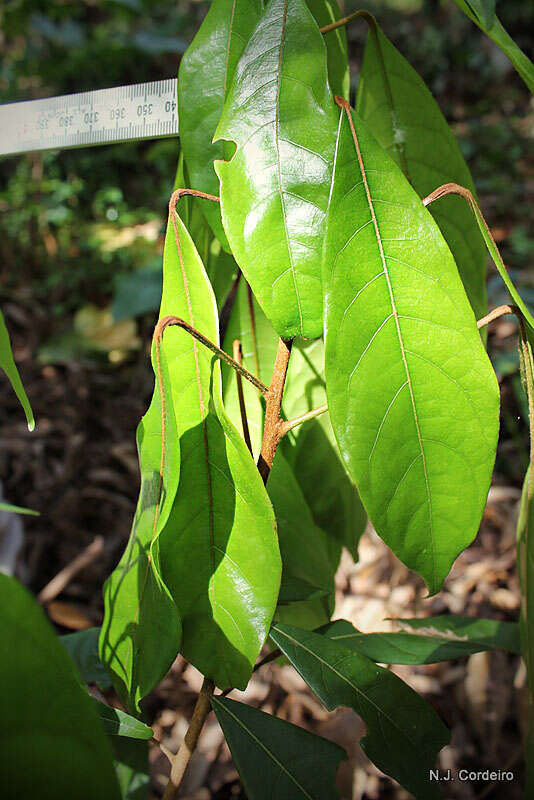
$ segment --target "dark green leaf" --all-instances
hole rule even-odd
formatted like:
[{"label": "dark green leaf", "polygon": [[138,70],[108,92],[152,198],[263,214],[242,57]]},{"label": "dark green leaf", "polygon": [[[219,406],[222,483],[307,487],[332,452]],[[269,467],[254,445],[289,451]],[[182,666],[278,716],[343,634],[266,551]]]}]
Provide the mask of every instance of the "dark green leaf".
[{"label": "dark green leaf", "polygon": [[91,697],[93,705],[97,712],[105,732],[110,736],[118,736],[144,740],[148,740],[152,738],[153,734],[153,730],[142,722],[119,709],[109,706],[95,698]]},{"label": "dark green leaf", "polygon": [[339,763],[347,757],[343,749],[334,743],[289,723],[246,705],[226,698],[212,697],[212,704],[218,720],[222,728],[249,800],[271,800],[276,797],[280,800],[336,800],[339,796],[335,786],[335,776]]},{"label": "dark green leaf", "polygon": [[320,262],[337,115],[327,80],[326,49],[316,23],[303,0],[270,0],[239,61],[215,137],[234,142],[237,147],[231,161],[217,161],[214,166],[221,181],[221,208],[224,227],[234,255],[263,309],[281,337],[301,336],[316,338],[323,332]]},{"label": "dark green leaf", "polygon": [[483,29],[490,29],[494,23],[495,17],[495,12],[496,0],[463,0],[469,9],[477,18],[480,24]]},{"label": "dark green leaf", "polygon": [[[255,25],[260,18],[262,7],[261,0],[213,0],[207,15],[180,63],[178,85],[180,128],[180,138],[191,182],[190,187],[218,196],[219,192],[218,180],[213,167],[214,159],[223,157],[223,146],[220,142],[212,144],[213,135],[222,112],[224,102],[238,60]],[[219,240],[227,250],[228,245],[222,225],[218,205],[204,202],[202,210]]]},{"label": "dark green leaf", "polygon": [[[220,363],[209,350],[179,327],[166,329],[164,338],[171,337],[175,348],[169,366],[173,376],[171,395],[179,443],[180,463],[179,483],[171,513],[160,537],[163,577],[179,609],[183,623],[182,652],[185,658],[219,686],[245,687],[260,649],[266,637],[276,605],[280,585],[281,567],[273,510],[258,471],[244,442],[226,414],[222,405]],[[215,298],[201,260],[181,219],[177,216],[176,221],[180,247],[178,252],[171,219],[168,227],[164,257],[164,290],[160,318],[173,314],[184,319],[214,342],[218,343],[218,322]]]},{"label": "dark green leaf", "polygon": [[272,628],[270,636],[329,710],[342,706],[352,707],[366,723],[367,733],[361,744],[368,757],[384,772],[397,780],[420,800],[441,797],[438,787],[429,781],[429,772],[434,766],[437,754],[449,741],[449,732],[431,706],[394,674],[378,666],[365,656],[319,634],[300,630],[291,626],[276,623]]},{"label": "dark green leaf", "polygon": [[328,590],[315,587],[308,582],[290,575],[283,575],[278,600],[278,605],[288,605],[294,603],[308,601],[327,596],[329,592]]},{"label": "dark green leaf", "polygon": [[0,663],[0,717],[2,721],[2,733],[0,745],[0,769],[3,800],[20,800],[37,797],[41,800],[56,800],[67,797],[71,800],[118,800],[120,795],[112,764],[112,755],[95,711],[71,660],[41,610],[27,591],[16,579],[0,574],[0,636],[4,646]]},{"label": "dark green leaf", "polygon": [[116,281],[114,294],[111,309],[114,322],[151,312],[157,309],[161,301],[162,279],[161,269],[145,268],[118,275]]},{"label": "dark green leaf", "polygon": [[431,593],[438,591],[456,556],[474,539],[486,501],[495,455],[499,423],[499,388],[451,255],[435,223],[395,163],[377,144],[356,114],[352,114],[353,130],[344,111],[340,123],[326,237],[324,270],[326,347],[325,356],[327,391],[330,416],[343,459],[377,532],[407,566],[423,575]]},{"label": "dark green leaf", "polygon": [[110,688],[111,681],[105,668],[98,655],[98,643],[100,628],[96,627],[65,635],[60,638],[61,643],[65,646],[70,656],[74,662],[83,680],[87,683],[95,683],[102,689]]},{"label": "dark green leaf", "polygon": [[[452,617],[431,617],[424,620],[394,620],[402,626],[422,622],[426,623],[420,632],[362,633],[345,620],[337,620],[323,627],[319,632],[340,643],[365,655],[376,662],[388,664],[427,664],[461,658],[485,650],[501,649],[516,653],[520,653],[519,629],[517,624],[488,620]],[[416,632],[418,626],[413,626]]]},{"label": "dark green leaf", "polygon": [[115,758],[114,764],[122,795],[122,800],[147,800],[150,781],[148,754],[148,743],[144,741],[128,739],[121,737],[113,737],[112,746]]},{"label": "dark green leaf", "polygon": [[218,240],[214,239],[210,245],[206,270],[217,301],[217,306],[220,312],[222,309],[238,273],[238,268],[233,256],[223,250]]},{"label": "dark green leaf", "polygon": [[29,431],[33,431],[35,424],[32,410],[18,371],[13,358],[9,334],[7,330],[2,312],[0,310],[0,367],[6,374],[24,410],[26,417]]},{"label": "dark green leaf", "polygon": [[[421,78],[375,23],[370,26],[358,87],[356,109],[359,115],[384,149],[392,156],[420,197],[424,198],[440,185],[453,181],[475,192],[472,177],[455,138],[433,97]],[[481,318],[487,311],[485,282],[486,272],[486,255],[484,245],[475,221],[466,204],[459,196],[448,196],[444,201],[432,205],[430,209],[454,257],[468,296],[477,318]]]},{"label": "dark green leaf", "polygon": [[[327,54],[328,77],[330,86],[333,93],[349,99],[350,81],[350,76],[348,60],[346,28],[342,26],[324,35]],[[307,5],[320,28],[339,20],[341,14],[337,0],[306,0]]]}]

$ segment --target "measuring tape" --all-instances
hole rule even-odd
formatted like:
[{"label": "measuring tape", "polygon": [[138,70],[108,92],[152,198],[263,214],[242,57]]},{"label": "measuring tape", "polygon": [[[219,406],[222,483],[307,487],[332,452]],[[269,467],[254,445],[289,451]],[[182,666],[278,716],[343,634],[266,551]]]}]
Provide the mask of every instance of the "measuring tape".
[{"label": "measuring tape", "polygon": [[0,105],[0,156],[19,154],[24,152],[63,149],[152,138],[178,136],[177,79],[159,81],[29,101]]}]

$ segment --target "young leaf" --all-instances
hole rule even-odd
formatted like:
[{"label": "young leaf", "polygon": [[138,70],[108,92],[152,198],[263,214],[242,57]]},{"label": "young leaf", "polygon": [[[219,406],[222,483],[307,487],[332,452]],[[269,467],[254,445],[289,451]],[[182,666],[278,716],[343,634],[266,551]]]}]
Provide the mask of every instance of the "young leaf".
[{"label": "young leaf", "polygon": [[[261,478],[244,442],[226,414],[222,405],[220,363],[209,350],[181,328],[173,327],[168,330],[177,345],[170,366],[173,377],[171,392],[180,453],[180,478],[172,510],[160,539],[163,577],[179,609],[183,624],[182,652],[185,658],[219,686],[246,687],[256,658],[266,637],[275,608],[280,584],[281,568],[274,513]],[[164,292],[160,318],[172,315],[184,319],[212,341],[218,343],[218,322],[215,298],[197,251],[178,214],[169,220],[164,255]]]},{"label": "young leaf", "polygon": [[335,786],[335,775],[340,762],[346,759],[345,751],[336,744],[289,723],[239,702],[215,696],[211,700],[213,708],[223,731],[249,800],[270,800],[275,797],[286,800],[335,800],[340,797]]},{"label": "young leaf", "polygon": [[172,403],[172,384],[169,366],[176,350],[175,331],[168,330],[161,341],[158,356],[155,343],[152,349],[152,362],[156,380],[152,401],[137,430],[137,440],[141,477],[140,494],[128,544],[119,563],[104,585],[105,615],[99,639],[99,654],[123,703],[132,710],[139,710],[139,701],[154,688],[167,672],[177,654],[181,639],[181,623],[179,613],[162,580],[159,559],[159,538],[169,514],[177,488],[180,469],[178,443]]},{"label": "young leaf", "polygon": [[[516,653],[520,653],[519,630],[517,623],[510,623],[487,620],[456,617],[431,617],[417,622],[427,623],[420,632],[393,632],[362,633],[345,620],[336,620],[323,627],[319,632],[331,639],[366,656],[375,662],[389,664],[428,664],[461,658],[480,651],[501,649]],[[415,620],[394,620],[402,626]],[[449,624],[444,621],[450,619]]]},{"label": "young leaf", "polygon": [[[455,0],[456,3],[464,12],[506,55],[531,92],[534,92],[534,66],[528,57],[521,50],[504,28],[496,15],[490,13],[493,0]],[[485,5],[486,13],[481,12]]]},{"label": "young leaf", "polygon": [[147,800],[150,781],[149,773],[148,742],[134,739],[128,739],[124,737],[115,737],[111,740],[114,756],[114,764],[121,792],[122,800]]},{"label": "young leaf", "polygon": [[[467,187],[475,194],[474,184],[455,137],[425,83],[373,20],[370,25],[357,92],[356,111],[383,148],[392,156],[420,197],[424,198],[440,184],[453,181]],[[486,273],[486,253],[477,225],[465,203],[458,197],[450,196],[443,203],[433,205],[430,210],[451,250],[477,319],[487,312],[485,281]]]},{"label": "young leaf", "polygon": [[113,768],[111,751],[95,711],[72,662],[42,612],[29,593],[16,579],[0,574],[0,637],[5,646],[0,661],[0,716],[2,720],[0,748],[0,768],[3,800],[19,800],[36,797],[40,800],[56,800],[69,797],[73,800],[119,800],[120,794]]},{"label": "young leaf", "polygon": [[322,334],[322,308],[320,258],[337,116],[328,84],[325,46],[315,21],[303,0],[270,0],[239,61],[215,136],[236,143],[236,151],[230,161],[217,161],[214,166],[221,181],[221,208],[224,227],[234,255],[264,311],[281,337],[290,338],[299,335],[314,338]]},{"label": "young leaf", "polygon": [[[328,412],[293,429],[286,438],[284,452],[293,469],[296,478],[316,524],[348,549],[354,559],[358,558],[357,550],[360,537],[365,529],[367,518],[356,489],[346,472],[339,451]],[[324,345],[322,339],[309,342],[300,340],[294,341],[284,395],[283,408],[287,418],[294,418],[323,405],[326,401],[326,389],[324,377]],[[287,446],[288,440],[292,446]]]},{"label": "young leaf", "polygon": [[366,657],[320,635],[277,623],[272,628],[270,636],[327,708],[331,710],[339,706],[352,707],[366,723],[367,733],[361,744],[368,757],[384,772],[397,780],[420,800],[442,797],[436,784],[429,783],[429,772],[434,766],[437,754],[449,741],[449,732],[431,706],[395,675],[387,670],[379,667]]},{"label": "young leaf", "polygon": [[9,335],[7,330],[2,312],[0,310],[0,367],[6,374],[24,410],[26,417],[29,431],[33,431],[35,424],[32,410],[13,357]]},{"label": "young leaf", "polygon": [[455,558],[475,537],[485,504],[495,456],[499,419],[499,390],[452,257],[435,223],[395,163],[377,144],[357,115],[348,110],[341,115],[328,219],[323,278],[326,314],[325,368],[330,417],[344,461],[377,532],[407,566],[423,575],[431,593],[438,591]]},{"label": "young leaf", "polygon": [[[327,52],[328,80],[333,93],[342,96],[348,100],[350,88],[350,74],[348,60],[348,54],[346,30],[345,26],[341,26],[324,35],[324,39]],[[335,22],[342,16],[337,0],[306,0],[307,5],[320,28]]]},{"label": "young leaf", "polygon": [[[214,132],[222,111],[225,98],[238,60],[261,14],[262,0],[213,0],[208,12],[194,39],[181,60],[178,77],[178,94],[180,125],[180,137],[192,188],[215,195],[219,195],[219,184],[213,165],[214,159],[223,157],[223,146],[221,142],[212,144]],[[215,234],[225,249],[229,248],[221,221],[219,205],[204,202],[201,207]]]},{"label": "young leaf", "polygon": [[99,717],[105,732],[110,736],[118,736],[142,740],[148,740],[152,738],[153,734],[152,728],[135,718],[119,709],[110,706],[91,696],[91,701]]},{"label": "young leaf", "polygon": [[108,674],[98,655],[98,644],[100,628],[93,627],[88,629],[61,636],[60,641],[65,647],[76,666],[83,680],[87,683],[95,683],[102,689],[108,689],[112,685]]}]

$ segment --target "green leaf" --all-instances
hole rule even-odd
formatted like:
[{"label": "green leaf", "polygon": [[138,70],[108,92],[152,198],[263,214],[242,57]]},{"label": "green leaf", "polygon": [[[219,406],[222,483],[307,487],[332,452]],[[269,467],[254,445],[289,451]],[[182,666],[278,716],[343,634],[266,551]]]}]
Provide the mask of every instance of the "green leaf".
[{"label": "green leaf", "polygon": [[438,591],[456,556],[474,539],[485,506],[495,455],[499,421],[499,389],[453,260],[436,224],[396,165],[370,135],[356,113],[352,115],[353,131],[345,111],[340,120],[325,247],[324,280],[326,317],[325,367],[330,417],[344,461],[377,532],[405,564],[423,576],[432,594]]},{"label": "green leaf", "polygon": [[[455,137],[430,92],[418,74],[373,21],[370,25],[357,92],[356,111],[383,148],[392,156],[420,197],[424,198],[441,184],[455,182],[475,192],[473,181]],[[475,221],[461,197],[449,196],[442,203],[432,205],[430,209],[454,257],[468,296],[477,319],[487,312],[486,281],[486,255],[484,246]]]},{"label": "green leaf", "polygon": [[482,28],[487,29],[491,28],[494,22],[495,16],[495,12],[496,0],[464,0],[465,4],[469,9],[477,18]]},{"label": "green leaf", "polygon": [[0,574],[0,636],[5,645],[0,662],[0,716],[2,723],[0,749],[0,773],[2,777],[2,800],[20,800],[37,796],[41,800],[56,800],[67,797],[72,800],[117,800],[120,796],[113,768],[111,751],[94,709],[71,660],[39,607],[29,593],[16,579]]},{"label": "green leaf", "polygon": [[6,374],[24,410],[26,417],[29,431],[34,431],[35,423],[32,410],[13,357],[9,335],[7,330],[2,312],[0,310],[0,367]]},{"label": "green leaf", "polygon": [[[348,100],[350,88],[350,74],[348,60],[348,54],[346,30],[344,25],[324,35],[324,40],[327,52],[328,79],[332,92],[343,97]],[[306,0],[306,4],[313,15],[320,29],[338,20],[342,16],[337,0]]]},{"label": "green leaf", "polygon": [[[242,347],[242,362],[244,367],[258,378],[266,385],[270,384],[278,346],[278,338],[271,324],[261,309],[243,276],[240,281],[237,293],[224,340],[223,350],[231,354],[234,340],[240,339]],[[264,405],[260,392],[247,380],[243,380],[243,390],[249,428],[254,456],[259,456],[263,433]],[[234,425],[241,431],[242,425],[238,399],[236,373],[231,367],[222,364],[223,392],[225,408]]]},{"label": "green leaf", "polygon": [[214,238],[210,246],[206,270],[215,295],[219,312],[221,311],[238,274],[238,267],[233,256],[223,250],[219,241]]},{"label": "green leaf", "polygon": [[[311,514],[293,473],[280,449],[276,454],[267,484],[267,490],[275,511],[283,569],[282,583],[297,578],[325,591],[329,598],[321,597],[306,601],[306,613],[310,613],[310,627],[316,627],[328,621],[333,610],[334,592],[334,576],[339,560],[340,546],[335,553],[331,553],[325,533],[315,525]],[[302,609],[289,608],[277,611],[278,619],[281,615],[285,621],[291,622],[295,620],[295,614],[302,615]]]},{"label": "green leaf", "polygon": [[180,470],[179,446],[173,407],[173,387],[177,377],[171,378],[170,367],[180,346],[175,330],[166,330],[160,346],[159,368],[155,344],[152,348],[152,362],[156,380],[151,405],[137,428],[137,440],[141,477],[140,493],[129,541],[119,564],[104,585],[105,614],[99,641],[99,654],[123,703],[130,709],[139,711],[139,701],[154,688],[168,671],[179,649],[181,638],[181,621],[177,608],[162,579],[159,555],[159,538],[169,515],[177,489]]},{"label": "green leaf", "polygon": [[[344,620],[337,620],[323,627],[319,632],[347,647],[361,653],[376,662],[388,664],[428,664],[461,658],[480,651],[500,649],[515,653],[520,653],[519,628],[517,624],[484,619],[475,619],[464,617],[443,616],[427,618],[423,620],[394,620],[402,627],[413,627],[414,632],[372,633],[365,634],[358,631],[351,623]],[[418,628],[422,629],[419,633],[415,632]]]},{"label": "green leaf", "polygon": [[[289,461],[316,524],[348,549],[354,559],[358,558],[358,543],[368,521],[356,489],[346,472],[339,451],[327,411],[315,419],[309,420],[291,431],[285,441],[284,453]],[[324,342],[320,339],[310,342],[296,340],[293,345],[283,402],[283,408],[287,418],[294,418],[326,403],[326,389],[324,377]],[[288,447],[286,441],[291,441],[292,446]]]},{"label": "green leaf", "polygon": [[[262,480],[244,442],[226,414],[222,405],[220,363],[211,352],[179,327],[171,327],[163,335],[173,337],[175,348],[169,367],[173,377],[171,392],[181,462],[179,483],[171,513],[160,538],[163,577],[179,609],[183,624],[182,652],[185,658],[219,686],[245,687],[272,620],[280,585],[281,567],[274,514]],[[171,219],[168,227],[164,256],[164,290],[160,318],[173,314],[184,319],[213,342],[218,343],[218,322],[215,298],[202,263],[185,227],[177,214],[176,222],[180,248],[178,252]]]},{"label": "green leaf", "polygon": [[436,785],[429,782],[429,770],[433,769],[438,751],[449,742],[449,732],[432,707],[394,674],[378,666],[365,656],[321,635],[278,623],[273,626],[270,636],[329,711],[340,706],[352,707],[366,723],[367,733],[361,744],[368,757],[384,772],[397,780],[420,800],[440,797],[441,793]]},{"label": "green leaf", "polygon": [[75,664],[83,680],[87,683],[95,683],[102,689],[108,689],[112,685],[108,674],[98,655],[98,644],[100,628],[93,627],[88,629],[65,635],[60,637],[61,642],[67,650]]},{"label": "green leaf", "polygon": [[34,516],[39,516],[40,512],[22,507],[21,507],[4,502],[0,502],[0,511],[11,513],[15,513]]},{"label": "green leaf", "polygon": [[115,322],[145,314],[158,309],[161,299],[162,281],[161,268],[155,269],[151,267],[147,267],[116,275],[114,294],[111,309],[113,320]]},{"label": "green leaf", "polygon": [[[202,259],[206,264],[208,261],[213,235],[203,210],[214,205],[213,201],[207,201],[191,195],[183,195],[180,201],[180,210],[183,222],[187,228]],[[186,188],[191,188],[192,183],[186,166],[182,144],[177,166],[174,185],[174,190]]]},{"label": "green leaf", "polygon": [[[224,101],[234,73],[237,62],[261,14],[262,8],[261,0],[213,0],[207,15],[191,44],[181,60],[178,78],[178,93],[180,124],[180,137],[192,188],[215,195],[219,195],[219,183],[213,167],[214,159],[223,157],[223,146],[221,142],[212,144],[214,132],[222,112]],[[217,237],[225,249],[229,248],[222,224],[218,204],[203,203],[202,210]]]},{"label": "green leaf", "polygon": [[319,588],[312,585],[308,582],[290,575],[284,576],[283,573],[278,602],[279,605],[288,605],[294,603],[308,601],[327,596],[329,594],[328,590]]},{"label": "green leaf", "polygon": [[[484,0],[455,0],[456,3],[464,12],[506,55],[531,92],[534,92],[534,66],[530,59],[521,50],[504,28],[496,15],[481,14],[479,7],[486,4],[488,10],[493,3],[489,0],[485,3]],[[486,23],[490,18],[490,25]]]},{"label": "green leaf", "polygon": [[213,697],[211,702],[228,744],[249,800],[270,800],[275,797],[285,800],[335,800],[340,797],[335,786],[335,775],[340,762],[346,759],[345,751],[336,744],[294,725],[246,705],[226,698]]},{"label": "green leaf", "polygon": [[103,727],[106,733],[111,736],[118,736],[144,740],[148,740],[152,738],[153,734],[152,728],[144,724],[144,723],[119,709],[109,706],[95,698],[91,697],[93,705],[97,712]]},{"label": "green leaf", "polygon": [[322,307],[320,261],[337,115],[327,80],[326,49],[316,23],[303,0],[270,0],[238,63],[215,138],[235,142],[237,148],[230,161],[217,161],[214,166],[221,181],[221,208],[224,227],[234,255],[264,311],[281,337],[290,338],[298,335],[315,338],[322,334]]},{"label": "green leaf", "polygon": [[150,781],[148,754],[148,742],[140,740],[130,739],[122,737],[113,737],[112,746],[115,758],[114,764],[123,800],[147,800]]}]

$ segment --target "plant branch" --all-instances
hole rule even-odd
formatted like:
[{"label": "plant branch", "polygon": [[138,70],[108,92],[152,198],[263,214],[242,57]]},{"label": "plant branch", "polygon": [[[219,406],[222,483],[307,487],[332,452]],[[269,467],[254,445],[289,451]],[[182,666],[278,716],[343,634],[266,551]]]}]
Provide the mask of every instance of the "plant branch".
[{"label": "plant branch", "polygon": [[267,396],[270,390],[260,381],[232,358],[223,350],[184,320],[175,316],[167,316],[159,320],[154,331],[154,337],[160,337],[166,327],[176,325],[183,329],[209,349],[219,358],[254,385],[263,395]]},{"label": "plant branch", "polygon": [[363,18],[371,28],[376,28],[376,21],[373,15],[368,11],[363,9],[352,13],[347,16],[320,28],[320,31],[323,35],[346,25],[358,18]]},{"label": "plant branch", "polygon": [[200,734],[205,721],[211,709],[211,698],[214,692],[214,683],[205,678],[197,700],[191,721],[182,743],[177,753],[171,760],[171,771],[169,781],[163,795],[163,800],[173,800],[176,796],[179,788],[192,755],[197,745]]},{"label": "plant branch", "polygon": [[518,317],[518,310],[517,306],[513,306],[508,304],[505,304],[495,308],[491,311],[481,319],[477,321],[477,327],[480,329],[491,322],[505,315],[510,314],[514,314]]},{"label": "plant branch", "polygon": [[258,469],[263,480],[266,485],[275,454],[282,435],[281,429],[283,424],[280,416],[282,399],[292,346],[292,340],[279,339],[278,349],[269,391],[266,395],[266,405],[263,440],[258,465]]},{"label": "plant branch", "polygon": [[318,407],[287,421],[282,421],[280,428],[282,437],[285,435],[291,430],[299,425],[328,411],[328,404],[326,403]]},{"label": "plant branch", "polygon": [[[251,454],[252,454],[252,447],[249,429],[243,390],[242,377],[241,372],[236,372],[237,388],[242,427],[244,440]],[[233,342],[233,356],[236,363],[241,367],[242,365],[242,347],[239,339],[235,339]]]}]

